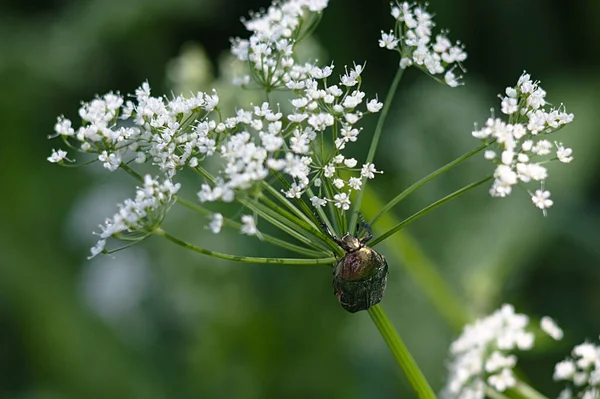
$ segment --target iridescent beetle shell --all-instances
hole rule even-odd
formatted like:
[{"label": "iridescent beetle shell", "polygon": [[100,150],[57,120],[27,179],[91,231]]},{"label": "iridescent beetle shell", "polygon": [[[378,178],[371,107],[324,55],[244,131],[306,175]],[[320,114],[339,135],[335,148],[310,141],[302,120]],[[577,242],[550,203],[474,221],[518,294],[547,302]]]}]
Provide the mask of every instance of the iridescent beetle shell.
[{"label": "iridescent beetle shell", "polygon": [[387,285],[388,266],[384,257],[379,253],[365,244],[372,237],[371,228],[364,222],[363,225],[367,231],[367,236],[361,239],[352,236],[348,233],[343,238],[332,237],[347,253],[337,264],[334,269],[333,286],[335,294],[343,308],[352,313],[369,308],[382,300]]}]

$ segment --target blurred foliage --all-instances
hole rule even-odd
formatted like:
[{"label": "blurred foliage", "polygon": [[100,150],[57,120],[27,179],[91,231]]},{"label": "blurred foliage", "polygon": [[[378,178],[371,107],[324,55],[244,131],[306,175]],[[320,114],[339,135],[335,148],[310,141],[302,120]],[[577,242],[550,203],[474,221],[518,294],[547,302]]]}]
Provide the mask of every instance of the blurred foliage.
[{"label": "blurred foliage", "polygon": [[[144,80],[165,93],[186,88],[173,86],[178,54],[187,49],[204,49],[212,61],[212,71],[204,77],[207,85],[215,76],[223,82],[229,36],[245,35],[239,17],[269,4],[265,1],[163,0],[46,1],[0,3],[0,109],[3,137],[0,152],[4,193],[0,198],[0,398],[281,398],[330,397],[363,398],[413,397],[386,347],[365,312],[354,315],[343,312],[331,294],[331,274],[327,268],[242,265],[201,257],[154,238],[130,250],[87,261],[87,250],[94,240],[91,230],[133,191],[134,182],[126,176],[101,174],[97,168],[64,170],[44,161],[54,144],[45,140],[59,114],[74,117],[80,101],[111,90],[129,93]],[[600,334],[600,203],[598,112],[600,28],[596,21],[600,4],[593,0],[570,2],[536,0],[493,2],[431,0],[438,24],[468,45],[466,86],[453,90],[438,85],[411,69],[403,82],[375,162],[386,172],[369,186],[382,202],[419,178],[477,145],[469,136],[474,122],[484,123],[492,106],[498,108],[497,93],[514,83],[524,68],[543,83],[551,101],[564,102],[577,119],[560,134],[576,153],[573,165],[551,172],[550,185],[556,205],[544,219],[521,192],[505,200],[492,200],[482,187],[420,220],[380,246],[391,266],[388,294],[382,303],[435,388],[443,382],[446,348],[456,332],[402,266],[411,256],[398,250],[408,239],[454,290],[469,314],[487,313],[506,300],[533,317],[550,314],[566,329],[566,338],[559,344],[520,358],[521,369],[534,386],[551,396],[560,390],[551,380],[552,367],[575,344]],[[377,48],[379,32],[392,26],[387,1],[367,3],[354,0],[331,3],[316,34],[323,61],[334,60],[337,67],[367,60],[364,88],[383,97],[398,62],[391,53]],[[205,230],[206,219],[179,209],[166,222],[181,235],[208,248],[250,255],[290,255],[232,231],[215,237]],[[473,159],[415,193],[395,209],[393,217],[402,219],[442,196],[482,176],[482,159]],[[376,120],[371,119],[363,134],[369,134]],[[355,148],[357,158],[364,156],[361,148]]]}]

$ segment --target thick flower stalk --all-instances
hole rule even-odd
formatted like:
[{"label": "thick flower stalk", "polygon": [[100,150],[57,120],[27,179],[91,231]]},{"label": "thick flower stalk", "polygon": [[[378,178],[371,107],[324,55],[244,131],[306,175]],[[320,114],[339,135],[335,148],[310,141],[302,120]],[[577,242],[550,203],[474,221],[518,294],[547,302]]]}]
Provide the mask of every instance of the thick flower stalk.
[{"label": "thick flower stalk", "polygon": [[576,398],[587,399],[597,399],[600,395],[600,346],[596,344],[586,342],[574,347],[571,353],[572,357],[558,363],[555,367],[553,379],[557,381],[565,381],[571,383],[559,394],[559,399],[572,399]]},{"label": "thick flower stalk", "polygon": [[573,121],[574,115],[567,113],[564,106],[552,107],[545,101],[546,93],[539,85],[539,81],[532,81],[529,74],[523,73],[514,87],[506,87],[505,95],[501,97],[501,111],[505,118],[491,116],[481,129],[476,128],[472,133],[473,137],[494,146],[483,153],[485,158],[495,164],[494,179],[490,192],[491,197],[505,197],[511,194],[515,185],[532,183],[536,185],[535,191],[528,190],[533,204],[544,212],[554,204],[546,187],[546,181],[548,174],[545,164],[552,161],[558,161],[562,163],[570,163],[573,159],[572,150],[557,142],[552,142],[546,137]]},{"label": "thick flower stalk", "polygon": [[[448,367],[448,376],[447,383],[442,392],[441,398],[448,399],[483,399],[488,389],[501,393],[510,388],[516,387],[518,380],[513,370],[517,363],[517,357],[514,351],[526,351],[533,348],[535,341],[534,333],[529,329],[529,318],[525,315],[516,313],[511,305],[504,305],[492,314],[464,327],[462,334],[451,345],[449,353],[451,358]],[[548,317],[543,317],[540,328],[554,339],[562,339],[562,330]]]}]

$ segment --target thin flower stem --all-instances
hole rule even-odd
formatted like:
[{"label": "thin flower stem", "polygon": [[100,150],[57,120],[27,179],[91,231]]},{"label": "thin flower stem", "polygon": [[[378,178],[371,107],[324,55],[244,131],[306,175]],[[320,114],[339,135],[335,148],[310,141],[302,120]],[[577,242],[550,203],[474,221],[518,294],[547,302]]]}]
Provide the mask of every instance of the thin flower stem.
[{"label": "thin flower stem", "polygon": [[318,230],[318,227],[312,219],[301,210],[293,204],[284,196],[276,189],[265,181],[264,185],[269,192],[279,201],[283,204],[299,218],[309,225],[313,229]]},{"label": "thin flower stem", "polygon": [[370,242],[370,245],[373,246],[385,240],[399,230],[438,207],[474,188],[492,179],[491,175],[479,181],[472,183],[452,193],[433,203],[412,215]]},{"label": "thin flower stem", "polygon": [[253,211],[262,218],[274,226],[285,232],[299,241],[305,244],[313,247],[320,242],[312,239],[310,234],[304,229],[289,220],[281,218],[279,214],[273,211],[269,208],[252,200],[239,198],[238,201],[249,209]]},{"label": "thin flower stem", "polygon": [[212,251],[202,248],[181,240],[169,234],[161,228],[158,228],[153,231],[153,234],[163,237],[172,242],[192,251],[213,257],[228,260],[248,263],[271,264],[300,265],[308,266],[321,265],[333,265],[337,260],[333,257],[310,259],[280,258],[251,257],[226,254]]},{"label": "thin flower stem", "polygon": [[492,399],[510,399],[509,397],[503,394],[498,392],[490,387],[486,386],[485,391],[486,393],[486,397],[488,397]]},{"label": "thin flower stem", "polygon": [[[267,221],[290,235],[300,241],[310,246],[315,246],[314,243],[320,243],[320,241],[311,240],[307,238],[307,234],[302,234],[294,229],[289,227],[290,223],[288,219],[279,217],[279,213],[269,212],[268,208],[264,207],[258,209],[262,205],[247,199],[236,197],[237,201],[262,217]],[[208,171],[197,165],[196,171],[212,182],[216,181],[215,177],[211,175]],[[330,240],[326,240],[324,244],[331,246]],[[299,227],[296,224],[295,227]]]},{"label": "thin flower stem", "polygon": [[531,399],[548,399],[547,397],[539,392],[529,385],[517,379],[517,385],[511,389],[524,398]]},{"label": "thin flower stem", "polygon": [[[384,101],[384,105],[378,120],[371,143],[371,145],[365,163],[370,163],[373,161],[377,147],[379,139],[393,99],[400,81],[403,75],[404,69],[398,68],[395,76],[389,88],[388,92]],[[362,186],[361,190],[357,192],[356,198],[354,200],[351,216],[349,223],[350,232],[353,234],[354,232],[363,196],[364,191],[366,187],[367,177],[362,177]]]},{"label": "thin flower stem", "polygon": [[[288,250],[312,257],[318,257],[328,253],[325,250],[317,251],[302,247],[270,235],[266,234],[261,234],[264,241]],[[199,205],[178,196],[174,196],[176,202],[187,208],[202,214],[208,215],[215,213]],[[126,164],[121,164],[121,168],[139,181],[143,181],[141,176]],[[242,225],[225,217],[224,219],[224,225],[238,229],[240,229]]]},{"label": "thin flower stem", "polygon": [[[342,213],[341,208],[331,206],[332,212],[334,218],[336,223],[338,233],[342,236],[347,232],[346,225],[345,226],[346,219]],[[334,192],[332,184],[329,180],[324,180],[323,185],[327,194],[330,198],[334,198]],[[331,201],[330,204],[331,205]]]},{"label": "thin flower stem", "polygon": [[402,369],[412,387],[417,393],[420,399],[435,399],[436,397],[432,389],[399,335],[393,325],[379,304],[368,309],[368,313],[394,356],[397,362]]},{"label": "thin flower stem", "polygon": [[369,224],[373,225],[380,217],[391,209],[407,196],[423,185],[457,165],[461,163],[488,147],[492,143],[487,143],[468,152],[424,177],[407,188],[390,201],[383,207],[380,210],[371,220]]}]

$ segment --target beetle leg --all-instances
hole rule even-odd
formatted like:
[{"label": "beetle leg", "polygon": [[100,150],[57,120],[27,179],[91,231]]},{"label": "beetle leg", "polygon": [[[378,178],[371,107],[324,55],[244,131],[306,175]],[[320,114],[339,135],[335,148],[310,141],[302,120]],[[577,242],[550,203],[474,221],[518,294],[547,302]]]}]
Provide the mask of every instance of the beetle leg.
[{"label": "beetle leg", "polygon": [[329,228],[319,216],[316,212],[317,211],[313,211],[313,214],[318,221],[323,231],[333,239],[340,247],[344,248],[342,244],[342,242]]},{"label": "beetle leg", "polygon": [[371,226],[363,220],[360,224],[364,229],[366,232],[366,236],[360,239],[361,244],[365,244],[370,240],[373,238],[373,234]]}]

